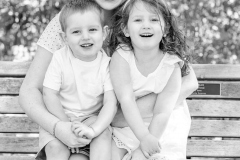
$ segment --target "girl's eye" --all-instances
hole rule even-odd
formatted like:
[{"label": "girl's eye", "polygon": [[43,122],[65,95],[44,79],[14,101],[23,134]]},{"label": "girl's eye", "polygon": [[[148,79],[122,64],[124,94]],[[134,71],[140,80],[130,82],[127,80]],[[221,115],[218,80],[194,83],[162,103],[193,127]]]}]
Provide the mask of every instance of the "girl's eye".
[{"label": "girl's eye", "polygon": [[141,22],[143,20],[139,19],[135,19],[134,21],[137,22]]},{"label": "girl's eye", "polygon": [[92,28],[88,30],[92,32],[97,31],[97,29],[96,28]]}]

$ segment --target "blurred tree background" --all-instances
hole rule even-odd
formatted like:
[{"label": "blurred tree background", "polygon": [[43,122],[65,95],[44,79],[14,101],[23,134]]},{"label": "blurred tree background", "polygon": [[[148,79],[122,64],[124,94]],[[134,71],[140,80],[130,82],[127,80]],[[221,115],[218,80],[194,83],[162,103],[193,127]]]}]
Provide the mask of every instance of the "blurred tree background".
[{"label": "blurred tree background", "polygon": [[[168,0],[168,1],[172,8],[173,13],[184,20],[186,28],[186,34],[190,37],[192,50],[196,56],[195,63],[228,64],[240,64],[240,0]],[[46,26],[49,22],[60,10],[66,0],[0,0],[0,60],[9,61],[31,61],[34,57],[35,52],[37,47],[36,42]]]}]

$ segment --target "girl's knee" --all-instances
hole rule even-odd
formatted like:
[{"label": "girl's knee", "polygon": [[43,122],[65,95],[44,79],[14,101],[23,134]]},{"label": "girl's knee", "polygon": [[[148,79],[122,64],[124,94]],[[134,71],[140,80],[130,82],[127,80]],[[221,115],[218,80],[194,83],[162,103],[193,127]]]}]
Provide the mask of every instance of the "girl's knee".
[{"label": "girl's knee", "polygon": [[50,141],[45,147],[45,151],[48,158],[48,156],[55,157],[68,157],[70,156],[70,152],[68,148],[68,147],[58,140],[52,140],[54,141]]}]

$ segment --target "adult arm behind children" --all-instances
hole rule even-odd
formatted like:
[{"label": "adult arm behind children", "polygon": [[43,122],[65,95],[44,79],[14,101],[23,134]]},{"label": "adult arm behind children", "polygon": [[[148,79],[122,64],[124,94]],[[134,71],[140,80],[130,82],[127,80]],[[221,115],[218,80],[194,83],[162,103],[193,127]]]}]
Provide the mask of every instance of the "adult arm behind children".
[{"label": "adult arm behind children", "polygon": [[181,71],[178,65],[179,64],[175,64],[175,68],[172,74],[169,79],[167,84],[164,88],[162,92],[158,94],[155,106],[154,107],[153,114],[153,118],[150,124],[149,129],[150,133],[157,137],[159,140],[162,135],[166,127],[170,116],[176,104],[177,100],[179,96],[181,85]]},{"label": "adult arm behind children", "polygon": [[61,104],[58,96],[59,92],[49,88],[45,87],[43,87],[43,99],[46,106],[49,112],[56,116],[57,117],[62,121],[69,121],[69,120],[65,113],[64,112],[63,108]]}]

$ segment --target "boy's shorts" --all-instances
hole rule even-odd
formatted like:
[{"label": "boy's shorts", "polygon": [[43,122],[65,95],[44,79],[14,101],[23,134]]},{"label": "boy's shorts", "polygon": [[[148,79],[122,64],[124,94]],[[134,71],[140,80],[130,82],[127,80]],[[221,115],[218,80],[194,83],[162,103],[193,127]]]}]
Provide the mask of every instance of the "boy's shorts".
[{"label": "boy's shorts", "polygon": [[[35,160],[46,160],[45,146],[46,146],[50,141],[58,139],[51,134],[40,127],[39,128],[39,147],[40,149],[36,156]],[[70,115],[71,116],[68,116],[71,122],[76,121],[82,122],[82,123],[87,125],[88,126],[95,122],[97,118],[97,115],[92,115],[84,117],[78,117]],[[89,156],[90,150],[90,144],[84,147],[79,148],[80,150],[79,154],[85,154],[83,155]]]}]

